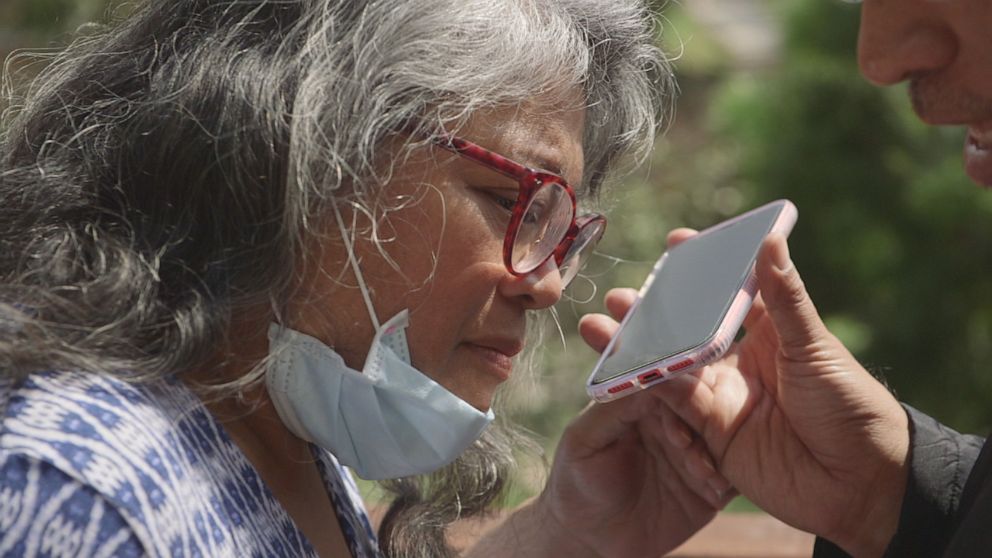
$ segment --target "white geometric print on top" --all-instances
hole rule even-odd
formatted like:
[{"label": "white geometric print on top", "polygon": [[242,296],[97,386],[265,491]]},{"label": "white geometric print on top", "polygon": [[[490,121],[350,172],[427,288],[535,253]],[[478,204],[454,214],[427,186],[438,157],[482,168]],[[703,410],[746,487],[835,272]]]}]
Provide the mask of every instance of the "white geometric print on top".
[{"label": "white geometric print on top", "polygon": [[[175,379],[135,385],[111,377],[77,372],[35,373],[20,381],[0,380],[0,556],[158,556],[167,557],[224,556],[317,556],[313,549],[265,485],[255,469],[201,402],[183,383]],[[352,477],[328,452],[311,447],[354,557],[380,557],[375,537]]]}]

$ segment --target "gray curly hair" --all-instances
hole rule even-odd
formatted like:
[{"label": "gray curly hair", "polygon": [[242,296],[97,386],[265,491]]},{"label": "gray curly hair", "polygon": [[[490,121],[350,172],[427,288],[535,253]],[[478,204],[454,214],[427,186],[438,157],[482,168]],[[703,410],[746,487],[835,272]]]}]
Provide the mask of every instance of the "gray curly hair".
[{"label": "gray curly hair", "polygon": [[[621,159],[638,161],[648,152],[673,96],[670,72],[655,43],[657,28],[645,7],[634,0],[171,0],[143,3],[125,20],[82,38],[57,55],[24,91],[9,93],[0,156],[0,378],[18,378],[39,369],[76,369],[143,382],[195,369],[213,357],[239,313],[252,305],[269,304],[277,313],[293,295],[294,278],[305,255],[304,243],[348,184],[352,204],[384,185],[382,163],[374,157],[377,147],[414,127],[421,138],[442,128],[454,132],[479,110],[518,105],[535,97],[564,99],[580,90],[586,105],[584,195],[593,195]],[[506,426],[492,429],[454,465],[427,477],[390,481],[385,487],[396,496],[379,531],[384,551],[393,556],[444,556],[453,552],[444,542],[445,527],[456,519],[484,512],[504,487],[521,436]],[[258,379],[258,371],[225,388],[239,391]]]}]

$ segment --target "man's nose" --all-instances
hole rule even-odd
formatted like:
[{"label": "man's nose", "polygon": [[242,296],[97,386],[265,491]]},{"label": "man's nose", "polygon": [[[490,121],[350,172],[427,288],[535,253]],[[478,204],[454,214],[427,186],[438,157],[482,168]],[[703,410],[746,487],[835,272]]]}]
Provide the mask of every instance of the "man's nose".
[{"label": "man's nose", "polygon": [[957,54],[957,40],[932,3],[915,0],[866,0],[862,6],[858,51],[859,66],[863,75],[871,82],[877,85],[892,85],[916,75],[936,71],[950,64]]}]

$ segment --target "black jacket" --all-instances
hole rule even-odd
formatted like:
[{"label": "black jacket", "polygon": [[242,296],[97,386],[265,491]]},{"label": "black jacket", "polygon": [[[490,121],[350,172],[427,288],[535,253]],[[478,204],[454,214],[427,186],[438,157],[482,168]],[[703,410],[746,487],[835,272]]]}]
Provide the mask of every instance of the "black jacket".
[{"label": "black jacket", "polygon": [[[885,553],[886,558],[904,557],[963,558],[992,557],[992,448],[980,437],[960,434],[906,405],[910,423],[910,471],[897,531]],[[836,558],[849,555],[825,539],[816,539],[813,558]]]}]

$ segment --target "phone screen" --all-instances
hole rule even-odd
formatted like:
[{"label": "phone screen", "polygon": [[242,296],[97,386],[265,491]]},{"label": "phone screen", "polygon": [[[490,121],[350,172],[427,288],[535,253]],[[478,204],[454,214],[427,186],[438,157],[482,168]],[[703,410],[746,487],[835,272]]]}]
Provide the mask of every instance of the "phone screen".
[{"label": "phone screen", "polygon": [[771,230],[783,208],[782,204],[773,204],[744,218],[704,232],[669,250],[666,259],[621,330],[609,357],[605,359],[592,380],[593,384],[608,381],[632,370],[701,346],[714,336],[750,272],[763,239]]}]

